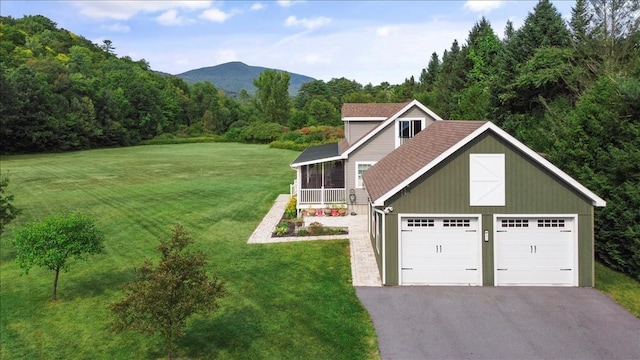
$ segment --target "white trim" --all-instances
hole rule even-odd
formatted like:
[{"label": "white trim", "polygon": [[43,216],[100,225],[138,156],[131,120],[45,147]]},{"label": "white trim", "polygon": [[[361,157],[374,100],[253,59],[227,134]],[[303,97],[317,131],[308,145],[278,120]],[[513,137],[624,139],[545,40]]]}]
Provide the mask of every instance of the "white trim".
[{"label": "white trim", "polygon": [[398,285],[403,286],[402,279],[402,218],[414,217],[448,218],[446,217],[455,218],[476,218],[478,222],[478,229],[477,233],[478,237],[478,284],[473,286],[483,286],[483,238],[482,214],[444,214],[436,213],[438,214],[428,213],[400,213],[397,215],[398,219],[397,223],[398,265]]},{"label": "white trim", "polygon": [[418,101],[414,100],[405,106],[405,107],[389,118],[354,144],[347,149],[342,155],[346,157],[347,156],[385,128],[403,114],[407,112],[411,107],[416,106],[426,113],[436,121],[441,121],[442,119],[432,111]]},{"label": "white trim", "polygon": [[370,208],[376,213],[380,213],[382,216],[382,235],[381,233],[382,239],[381,238],[382,245],[381,262],[382,276],[382,284],[386,286],[386,243],[385,239],[386,227],[386,214],[381,210],[373,207],[370,202]]},{"label": "white trim", "polygon": [[334,157],[318,159],[299,163],[293,163],[289,166],[292,168],[296,168],[307,165],[322,163],[346,159],[346,157],[338,156],[334,156]]},{"label": "white trim", "polygon": [[387,119],[387,117],[344,117],[343,116],[342,121],[346,122],[347,121],[383,121]]},{"label": "white trim", "polygon": [[357,189],[364,189],[364,183],[361,177],[360,181],[362,183],[359,185],[358,173],[359,165],[372,165],[369,167],[371,167],[376,164],[377,161],[356,161],[355,164],[355,182],[354,187]]},{"label": "white trim", "polygon": [[[497,272],[496,260],[497,258],[496,250],[497,251],[496,241],[495,241],[498,229],[497,224],[497,219],[500,218],[569,218],[573,219],[573,263],[575,270],[573,276],[573,284],[569,286],[579,287],[579,233],[578,214],[493,214],[493,260],[494,286],[496,286]],[[526,284],[523,286],[549,286],[552,284],[544,284],[536,285]]]},{"label": "white trim", "polygon": [[606,206],[606,201],[599,197],[574,179],[538,154],[494,124],[490,122],[486,122],[485,124],[448,149],[422,168],[406,179],[401,183],[374,201],[374,206],[382,206],[385,201],[413,182],[475,138],[486,131],[491,130],[499,136],[559,177],[591,200],[593,206],[602,207]]},{"label": "white trim", "polygon": [[[400,145],[399,128],[399,122],[404,121],[421,121],[421,131],[426,129],[426,118],[424,117],[398,117],[394,123],[394,129],[395,133],[394,136],[395,144],[395,148],[398,148],[401,144]],[[416,135],[415,133],[412,137]]]}]

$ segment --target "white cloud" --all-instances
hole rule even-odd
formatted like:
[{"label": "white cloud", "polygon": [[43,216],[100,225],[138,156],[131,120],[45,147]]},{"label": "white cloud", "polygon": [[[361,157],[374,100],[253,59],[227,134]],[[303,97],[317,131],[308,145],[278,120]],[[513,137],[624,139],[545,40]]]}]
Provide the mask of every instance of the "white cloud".
[{"label": "white cloud", "polygon": [[80,9],[81,14],[93,18],[102,18],[122,20],[129,19],[139,13],[153,13],[175,9],[193,10],[210,8],[211,1],[74,1],[73,4]]},{"label": "white cloud", "polygon": [[219,9],[213,8],[206,10],[199,15],[199,18],[210,21],[222,23],[232,16],[232,14],[231,13],[227,13]]},{"label": "white cloud", "polygon": [[332,20],[331,18],[323,17],[318,17],[309,19],[307,18],[299,19],[295,16],[289,16],[285,22],[285,26],[298,26],[303,27],[310,30],[323,26],[331,22]]},{"label": "white cloud", "polygon": [[377,29],[376,30],[376,35],[381,36],[389,36],[397,32],[397,27],[391,26],[384,26]]},{"label": "white cloud", "polygon": [[330,58],[321,55],[315,54],[308,54],[302,58],[303,62],[307,64],[313,65],[318,64],[329,64],[332,62]]},{"label": "white cloud", "polygon": [[489,0],[469,0],[464,4],[464,8],[476,12],[486,14],[496,9],[497,9],[503,5],[505,1]]},{"label": "white cloud", "polygon": [[304,2],[304,0],[278,0],[277,3],[282,7],[289,7],[295,4]]},{"label": "white cloud", "polygon": [[263,4],[258,2],[258,3],[253,4],[250,8],[250,10],[255,11],[261,10],[266,8],[266,5]]},{"label": "white cloud", "polygon": [[215,64],[220,64],[238,60],[239,59],[237,54],[235,50],[231,49],[221,49],[223,50],[218,50],[215,55],[214,60]]},{"label": "white cloud", "polygon": [[191,22],[190,20],[182,16],[178,16],[178,13],[176,9],[172,9],[165,12],[157,17],[157,21],[162,25],[182,25]]},{"label": "white cloud", "polygon": [[103,25],[99,28],[101,29],[110,32],[115,32],[126,33],[130,31],[130,27],[119,23],[114,23],[116,24],[107,25]]}]

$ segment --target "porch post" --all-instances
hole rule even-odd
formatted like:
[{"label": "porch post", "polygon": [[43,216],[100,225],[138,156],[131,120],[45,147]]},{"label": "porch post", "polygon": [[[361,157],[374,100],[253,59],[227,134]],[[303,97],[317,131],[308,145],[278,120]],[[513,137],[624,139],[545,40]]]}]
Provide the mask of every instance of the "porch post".
[{"label": "porch post", "polygon": [[325,164],[324,162],[320,164],[322,164],[321,173],[321,180],[322,178],[321,185],[321,204],[324,205],[325,196],[324,183],[325,177],[324,172],[325,168]]},{"label": "porch post", "polygon": [[301,190],[302,186],[301,185],[302,181],[301,176],[302,173],[301,168],[303,167],[298,167],[296,170],[296,182],[295,182],[297,198],[297,206],[298,210],[301,210],[301,206],[300,206],[302,198],[302,194]]}]

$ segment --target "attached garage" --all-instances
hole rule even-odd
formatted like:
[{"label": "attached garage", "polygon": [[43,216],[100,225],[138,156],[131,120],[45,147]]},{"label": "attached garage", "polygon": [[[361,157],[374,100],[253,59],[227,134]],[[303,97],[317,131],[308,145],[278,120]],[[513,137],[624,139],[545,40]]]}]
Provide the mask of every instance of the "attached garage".
[{"label": "attached garage", "polygon": [[555,216],[497,216],[494,229],[495,286],[512,285],[547,286],[578,286],[577,269],[577,239],[575,225],[577,217]]},{"label": "attached garage", "polygon": [[384,285],[534,286],[575,286],[592,287],[594,283],[594,208],[606,206],[606,202],[548,161],[490,122],[474,121],[439,121],[430,125],[412,139],[389,154],[364,173],[363,179],[370,201],[371,224],[369,232]]},{"label": "attached garage", "polygon": [[441,216],[406,216],[401,219],[400,242],[400,280],[402,285],[482,285],[481,268],[481,244],[479,221],[479,217]]}]

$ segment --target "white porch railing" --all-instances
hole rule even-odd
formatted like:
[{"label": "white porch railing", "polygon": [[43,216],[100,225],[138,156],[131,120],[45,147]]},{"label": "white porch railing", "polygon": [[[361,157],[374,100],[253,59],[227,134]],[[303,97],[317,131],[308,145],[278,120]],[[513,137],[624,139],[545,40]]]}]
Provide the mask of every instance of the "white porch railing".
[{"label": "white porch railing", "polygon": [[298,195],[298,204],[320,204],[322,205],[336,203],[344,203],[346,198],[346,189],[342,188],[329,188],[325,189],[300,189],[300,193]]},{"label": "white porch railing", "polygon": [[297,195],[297,189],[298,183],[297,185],[297,180],[298,179],[294,180],[293,184],[290,184],[290,196],[294,196]]}]

